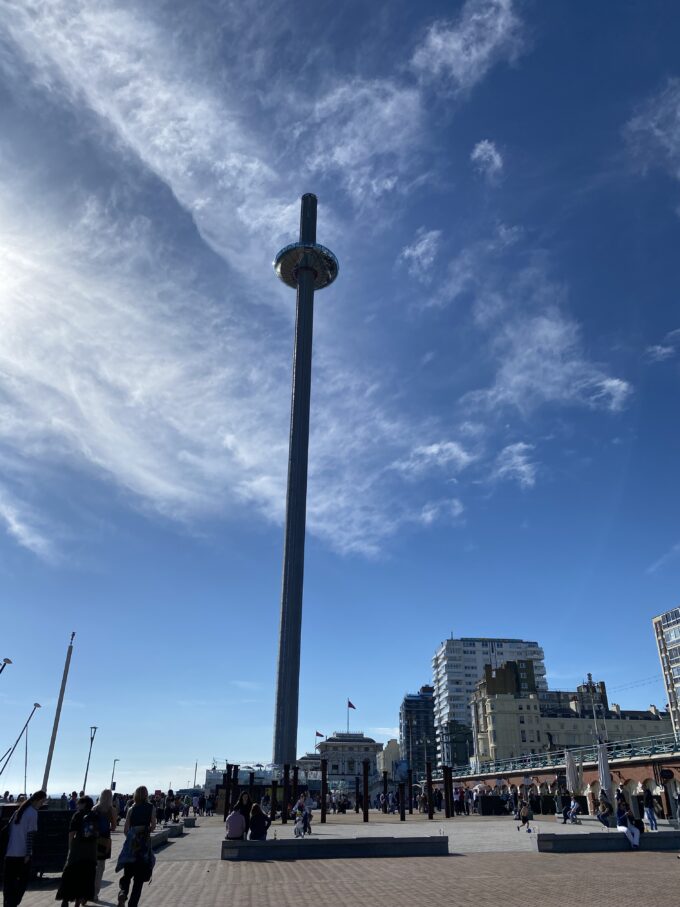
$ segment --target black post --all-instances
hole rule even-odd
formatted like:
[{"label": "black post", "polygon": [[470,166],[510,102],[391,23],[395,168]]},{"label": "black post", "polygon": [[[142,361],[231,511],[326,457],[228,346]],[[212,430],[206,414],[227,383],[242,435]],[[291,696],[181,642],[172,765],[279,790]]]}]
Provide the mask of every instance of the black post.
[{"label": "black post", "polygon": [[320,822],[325,825],[326,821],[327,795],[328,788],[327,779],[327,766],[328,764],[326,759],[321,759],[321,811]]},{"label": "black post", "polygon": [[369,821],[369,769],[370,763],[366,758],[363,762],[363,822],[366,823]]},{"label": "black post", "polygon": [[248,791],[251,802],[252,803],[254,796],[255,772],[251,771],[249,774],[249,787]]},{"label": "black post", "polygon": [[426,764],[427,793],[428,809],[428,819],[432,820],[434,816],[434,804],[432,780],[432,765],[429,760]]},{"label": "black post", "polygon": [[231,774],[232,770],[232,766],[228,763],[226,767],[226,771],[223,775],[224,797],[224,814],[223,818],[226,819],[229,812],[230,802]]},{"label": "black post", "polygon": [[277,780],[272,779],[271,787],[272,791],[271,798],[270,817],[273,822],[276,818],[277,804],[278,782]]},{"label": "black post", "polygon": [[239,797],[240,790],[239,789],[239,780],[238,776],[239,770],[239,765],[235,763],[232,767],[232,776],[231,797],[231,801],[234,806],[237,802]]},{"label": "black post", "polygon": [[385,815],[387,813],[388,793],[388,772],[383,770],[383,797],[384,797],[382,810]]},{"label": "black post", "polygon": [[290,788],[290,767],[288,763],[285,763],[283,767],[283,795],[282,816],[281,818],[282,824],[287,824],[289,810]]},{"label": "black post", "polygon": [[410,767],[407,772],[408,796],[408,808],[409,814],[413,815],[413,773]]},{"label": "black post", "polygon": [[405,812],[406,808],[405,797],[405,786],[404,782],[400,782],[399,785],[400,816],[400,821],[405,821]]},{"label": "black post", "polygon": [[296,804],[299,796],[299,768],[297,764],[293,768],[293,802]]},{"label": "black post", "polygon": [[358,814],[359,812],[359,808],[360,786],[359,777],[357,774],[355,777],[355,813]]},{"label": "black post", "polygon": [[444,765],[442,770],[444,789],[444,802],[445,818],[451,818],[451,800],[449,794],[449,774],[450,770],[448,766]]}]

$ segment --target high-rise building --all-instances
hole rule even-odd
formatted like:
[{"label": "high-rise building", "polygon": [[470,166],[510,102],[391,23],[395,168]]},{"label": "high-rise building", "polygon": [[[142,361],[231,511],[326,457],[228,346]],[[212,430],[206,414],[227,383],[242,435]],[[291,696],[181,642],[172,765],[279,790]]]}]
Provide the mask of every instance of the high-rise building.
[{"label": "high-rise building", "polygon": [[536,690],[547,690],[547,684],[543,649],[534,641],[499,638],[452,638],[441,644],[433,657],[434,719],[437,738],[437,764],[462,765],[468,756],[468,743],[471,733],[471,703],[477,683],[483,678],[486,664],[496,669],[507,661],[523,661],[530,660],[533,664],[533,671]]},{"label": "high-rise building", "polygon": [[653,623],[668,700],[668,708],[670,712],[674,732],[677,737],[680,733],[680,710],[678,702],[678,690],[680,686],[680,608],[675,608],[653,618]]},{"label": "high-rise building", "polygon": [[427,761],[436,762],[436,738],[434,722],[434,687],[424,684],[417,693],[405,695],[400,708],[399,719],[399,742],[401,757],[412,769],[414,779],[418,779],[425,774]]}]

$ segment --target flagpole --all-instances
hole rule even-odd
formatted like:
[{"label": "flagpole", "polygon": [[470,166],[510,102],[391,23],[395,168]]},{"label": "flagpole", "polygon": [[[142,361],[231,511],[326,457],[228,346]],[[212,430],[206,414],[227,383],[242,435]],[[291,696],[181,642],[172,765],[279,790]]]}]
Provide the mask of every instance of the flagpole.
[{"label": "flagpole", "polygon": [[347,732],[349,735],[349,698],[347,701]]}]

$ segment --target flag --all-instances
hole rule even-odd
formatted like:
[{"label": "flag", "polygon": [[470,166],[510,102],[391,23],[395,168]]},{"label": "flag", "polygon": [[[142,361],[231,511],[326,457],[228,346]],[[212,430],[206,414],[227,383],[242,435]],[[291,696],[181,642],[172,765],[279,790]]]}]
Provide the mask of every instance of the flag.
[{"label": "flag", "polygon": [[356,706],[354,706],[352,702],[348,699],[347,702],[347,708],[356,710]]},{"label": "flag", "polygon": [[315,733],[315,736],[323,738],[325,736],[317,730]]}]

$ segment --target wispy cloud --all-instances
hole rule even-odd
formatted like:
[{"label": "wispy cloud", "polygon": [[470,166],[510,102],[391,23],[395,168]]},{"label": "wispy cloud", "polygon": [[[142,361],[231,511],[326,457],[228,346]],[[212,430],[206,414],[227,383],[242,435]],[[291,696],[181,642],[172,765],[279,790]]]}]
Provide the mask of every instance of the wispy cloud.
[{"label": "wispy cloud", "polygon": [[652,575],[680,557],[680,542],[677,542],[667,551],[660,557],[646,568],[645,573]]},{"label": "wispy cloud", "polygon": [[492,185],[499,181],[503,171],[504,163],[503,157],[493,142],[486,139],[477,143],[471,152],[470,159],[476,171],[485,178],[488,183]]},{"label": "wispy cloud", "polygon": [[534,445],[523,442],[518,442],[507,446],[499,453],[491,477],[492,481],[511,480],[515,481],[523,488],[531,488],[536,484],[537,464],[531,460],[531,453],[534,449]]},{"label": "wispy cloud", "polygon": [[651,345],[646,348],[645,353],[646,357],[651,361],[656,362],[660,362],[674,357],[680,348],[680,329],[675,329],[667,334],[660,344]]},{"label": "wispy cloud", "polygon": [[668,80],[664,87],[658,92],[641,104],[626,126],[625,133],[630,149],[640,166],[645,170],[652,166],[658,166],[664,169],[674,178],[680,180],[680,79],[673,78]]},{"label": "wispy cloud", "polygon": [[249,691],[254,691],[262,689],[262,683],[260,682],[245,680],[231,680],[230,684],[242,690]]},{"label": "wispy cloud", "polygon": [[467,0],[457,20],[439,20],[432,24],[413,55],[411,65],[420,76],[429,80],[435,79],[443,86],[459,92],[468,91],[478,83],[497,62],[515,60],[524,46],[523,25],[515,10],[514,0]]},{"label": "wispy cloud", "polygon": [[386,737],[392,739],[398,739],[399,735],[399,727],[371,727],[367,729],[371,733],[380,737]]},{"label": "wispy cloud", "polygon": [[312,151],[307,162],[312,172],[338,174],[355,202],[362,205],[397,189],[410,168],[413,153],[423,139],[423,111],[421,93],[415,88],[388,79],[370,81],[352,79],[338,85],[314,103],[310,120]]},{"label": "wispy cloud", "polygon": [[432,279],[431,269],[439,249],[442,235],[440,230],[427,230],[422,226],[417,232],[413,242],[402,249],[400,260],[406,263],[409,274],[426,283]]},{"label": "wispy cloud", "polygon": [[501,327],[494,337],[493,344],[499,366],[491,387],[469,394],[468,401],[491,407],[512,406],[525,413],[545,403],[578,404],[617,412],[623,408],[632,392],[630,384],[623,379],[608,375],[602,368],[586,359],[583,354],[579,326],[555,307],[550,306],[537,314],[522,314]]},{"label": "wispy cloud", "polygon": [[429,503],[424,506],[420,515],[420,520],[424,525],[428,526],[440,520],[457,521],[462,515],[464,511],[464,506],[458,498],[454,498]]},{"label": "wispy cloud", "polygon": [[410,476],[417,476],[433,468],[445,468],[450,473],[456,473],[462,470],[476,459],[476,455],[466,450],[458,441],[444,441],[426,445],[419,445],[413,449],[408,458],[395,462],[394,468],[403,473]]}]

